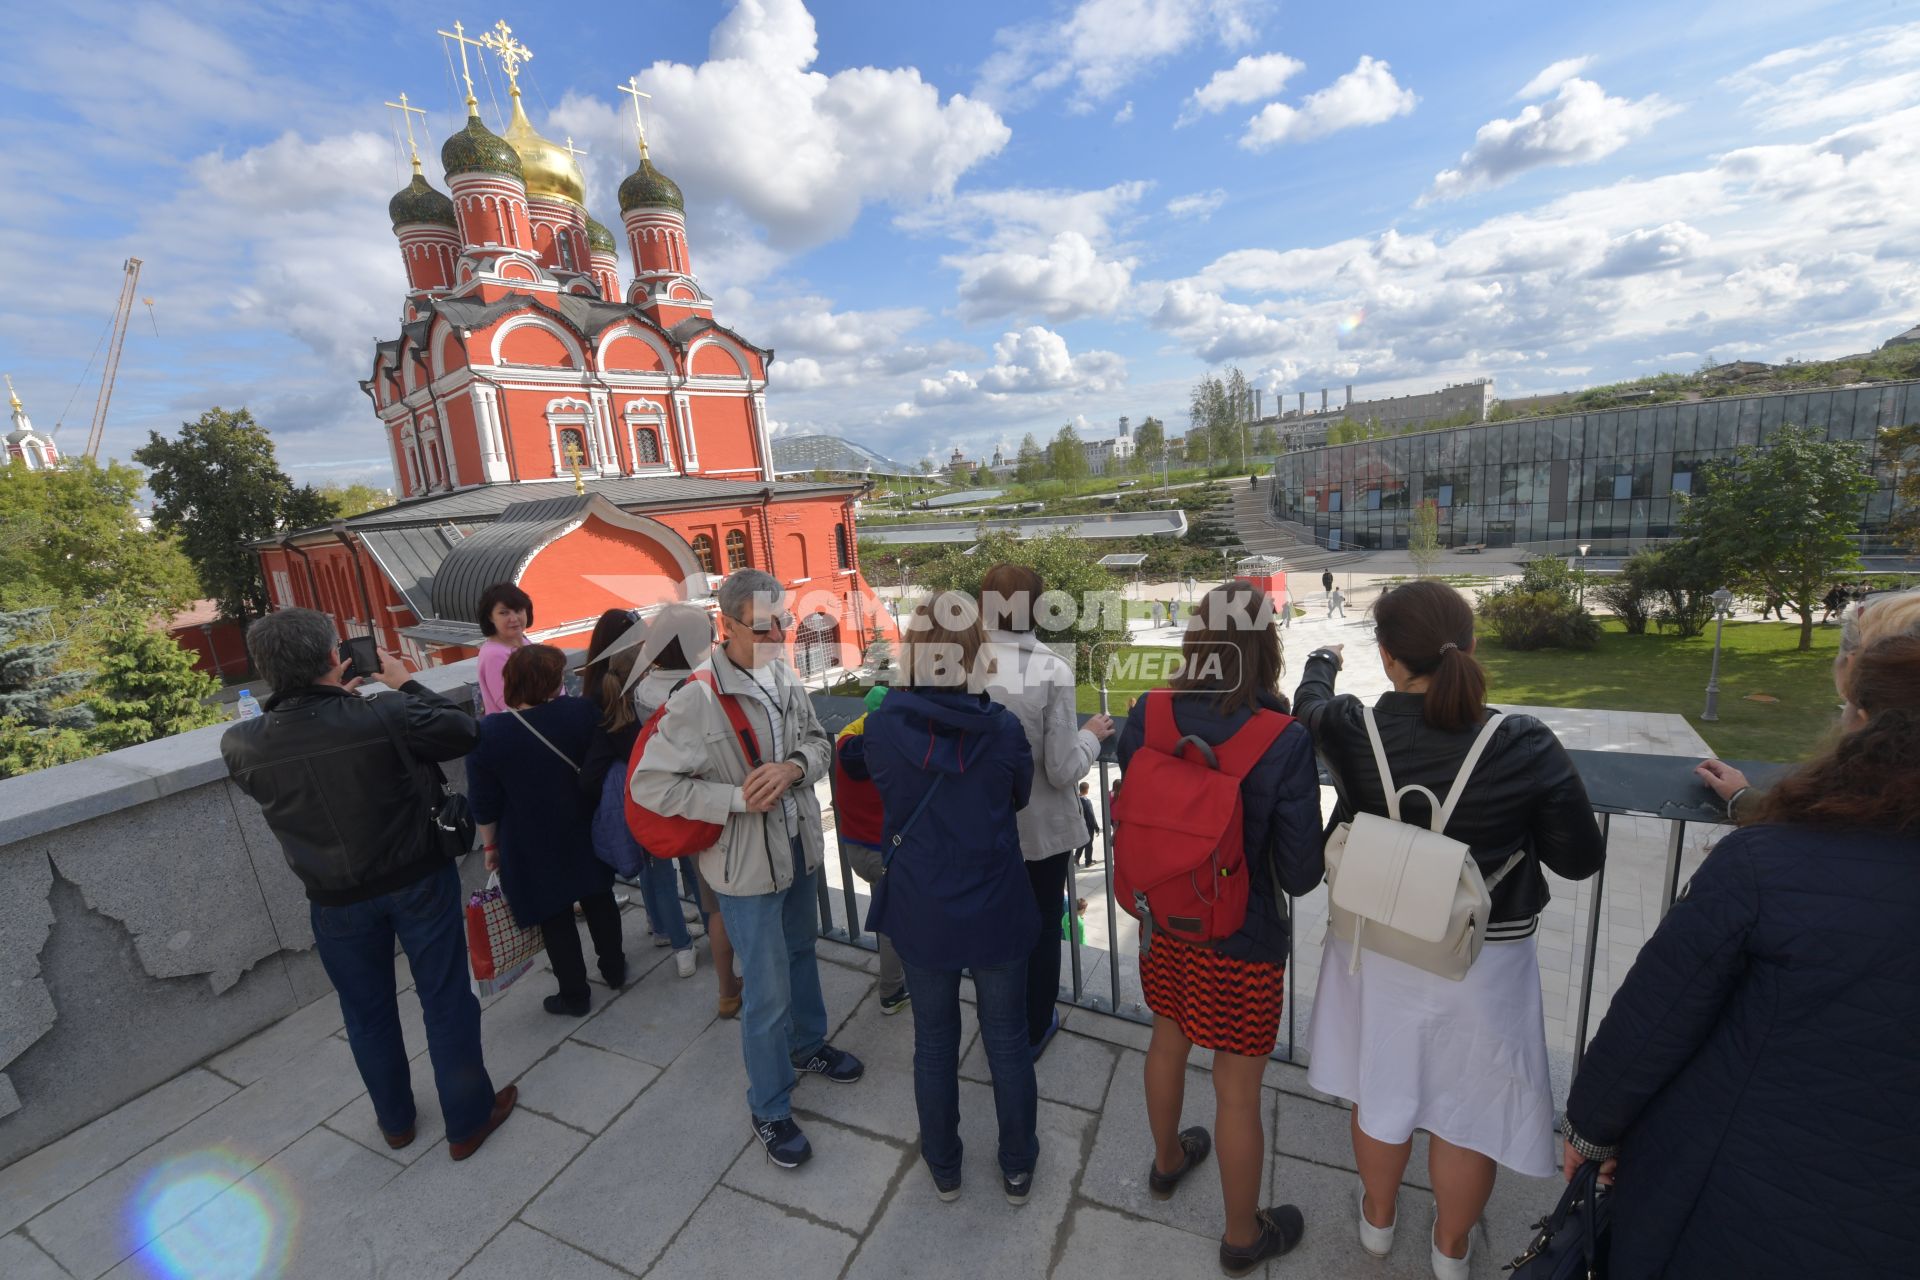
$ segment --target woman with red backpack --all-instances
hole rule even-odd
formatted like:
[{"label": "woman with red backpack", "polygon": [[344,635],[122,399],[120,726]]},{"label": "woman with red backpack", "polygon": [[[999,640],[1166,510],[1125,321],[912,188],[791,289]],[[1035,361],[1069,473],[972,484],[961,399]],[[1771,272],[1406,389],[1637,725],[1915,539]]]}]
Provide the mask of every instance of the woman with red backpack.
[{"label": "woman with red backpack", "polygon": [[[1218,1256],[1223,1272],[1237,1277],[1294,1248],[1304,1233],[1303,1217],[1295,1205],[1257,1206],[1267,1149],[1261,1115],[1263,1073],[1277,1040],[1290,932],[1284,895],[1309,893],[1323,875],[1318,783],[1312,742],[1304,726],[1292,721],[1278,685],[1283,663],[1271,599],[1251,584],[1236,580],[1208,591],[1187,623],[1181,674],[1135,702],[1119,735],[1118,756],[1124,773],[1114,813],[1117,896],[1142,919],[1141,982],[1155,1021],[1145,1069],[1146,1097],[1155,1150],[1147,1185],[1155,1199],[1169,1199],[1181,1180],[1214,1149],[1206,1128],[1179,1129],[1187,1060],[1195,1044],[1212,1050],[1220,1172],[1227,1218]],[[1182,842],[1166,823],[1173,815],[1187,832],[1217,821],[1221,828],[1204,839],[1217,894],[1190,906],[1164,893],[1196,882],[1178,867],[1154,866]],[[1245,906],[1238,919],[1222,902]]]}]

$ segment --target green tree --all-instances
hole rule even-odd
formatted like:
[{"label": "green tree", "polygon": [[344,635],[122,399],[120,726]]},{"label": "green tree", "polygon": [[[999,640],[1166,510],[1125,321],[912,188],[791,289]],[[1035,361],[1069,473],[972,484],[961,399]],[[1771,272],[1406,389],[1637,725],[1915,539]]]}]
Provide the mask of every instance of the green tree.
[{"label": "green tree", "polygon": [[1040,574],[1048,592],[1061,591],[1074,602],[1072,619],[1062,618],[1063,626],[1049,627],[1046,615],[1036,618],[1036,635],[1063,656],[1072,655],[1079,683],[1095,683],[1096,648],[1125,641],[1126,634],[1120,594],[1121,581],[1097,562],[1107,548],[1078,539],[1069,532],[1057,532],[1038,539],[1021,540],[1001,529],[984,536],[970,555],[965,545],[950,545],[915,571],[915,583],[929,591],[956,590],[977,596],[987,569],[1008,561],[1032,567]]},{"label": "green tree", "polygon": [[1742,585],[1789,602],[1801,618],[1800,650],[1812,648],[1815,611],[1834,580],[1860,566],[1855,542],[1866,496],[1874,489],[1864,450],[1855,442],[1826,440],[1819,430],[1783,424],[1760,446],[1740,446],[1729,456],[1707,462],[1702,468],[1700,489],[1685,499],[1684,530],[1702,544],[1702,553],[1721,564]]},{"label": "green tree", "polygon": [[110,605],[99,625],[100,655],[97,674],[88,687],[85,704],[95,721],[87,736],[98,750],[115,750],[222,721],[223,712],[208,701],[220,691],[220,681],[195,670],[193,656],[138,608]]},{"label": "green tree", "polygon": [[1880,455],[1892,476],[1893,506],[1888,525],[1889,533],[1911,550],[1920,551],[1920,423],[1880,429],[1879,435]]},{"label": "green tree", "polygon": [[1048,447],[1048,475],[1055,480],[1070,483],[1084,478],[1090,471],[1084,448],[1071,423],[1062,426]]},{"label": "green tree", "polygon": [[1419,577],[1429,576],[1441,553],[1437,502],[1428,498],[1415,508],[1409,530],[1408,550]]},{"label": "green tree", "polygon": [[1017,453],[1016,480],[1022,484],[1035,484],[1047,478],[1047,453],[1041,447],[1032,433],[1026,433]]},{"label": "green tree", "polygon": [[1271,457],[1281,453],[1281,448],[1278,433],[1273,425],[1269,423],[1261,426],[1255,438],[1255,451],[1262,456]]},{"label": "green tree", "polygon": [[18,721],[32,729],[87,729],[93,722],[89,709],[71,704],[67,696],[82,690],[91,677],[90,671],[63,669],[68,641],[51,636],[52,608],[37,608],[0,612],[0,716]]},{"label": "green tree", "polygon": [[865,655],[866,662],[875,673],[884,672],[892,667],[894,658],[891,642],[880,625],[876,624],[872,627]]},{"label": "green tree", "polygon": [[84,734],[78,730],[62,728],[37,729],[14,717],[0,715],[0,778],[13,777],[85,758],[96,753]]},{"label": "green tree", "polygon": [[174,441],[151,432],[148,444],[133,453],[134,460],[149,469],[148,486],[155,498],[154,521],[161,532],[178,534],[207,594],[218,602],[223,617],[243,623],[268,611],[269,603],[257,555],[249,544],[287,527],[308,527],[334,518],[332,501],[309,486],[295,487],[277,465],[271,439],[246,409],[229,412],[216,407],[184,426]]},{"label": "green tree", "polygon": [[[395,500],[390,490],[360,483],[346,484],[329,484],[320,486],[317,492],[331,503],[333,515],[347,518],[393,505]],[[813,479],[824,482],[830,478],[830,473],[817,468],[813,473]]]},{"label": "green tree", "polygon": [[154,610],[172,612],[196,596],[199,589],[194,569],[173,539],[142,529],[133,505],[142,483],[138,470],[116,462],[101,466],[83,456],[54,469],[30,470],[19,464],[0,466],[0,607],[43,605],[83,607],[112,591]]},{"label": "green tree", "polygon": [[1164,425],[1156,418],[1148,415],[1134,433],[1137,456],[1148,466],[1158,465],[1163,461],[1167,447]]}]

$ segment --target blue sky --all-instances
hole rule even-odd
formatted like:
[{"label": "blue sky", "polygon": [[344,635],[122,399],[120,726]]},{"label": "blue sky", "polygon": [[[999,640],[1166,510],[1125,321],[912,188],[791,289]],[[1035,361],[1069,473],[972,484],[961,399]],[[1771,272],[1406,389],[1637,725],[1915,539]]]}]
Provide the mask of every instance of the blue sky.
[{"label": "blue sky", "polygon": [[[401,4],[12,5],[0,25],[10,56],[0,108],[13,168],[0,212],[0,353],[38,425],[81,447],[94,387],[73,393],[117,295],[123,257],[147,263],[117,389],[104,452],[118,457],[212,404],[252,407],[299,478],[387,482],[388,456],[357,381],[396,326],[403,276],[384,207],[407,173],[388,100],[403,90],[429,111],[428,177],[461,101],[437,27],[508,20],[535,55],[523,82],[535,127],[586,147],[591,211],[619,233],[614,189],[633,164],[631,120],[613,86],[635,73],[654,95],[648,124],[655,160],[686,189],[693,264],[724,320],[777,353],[768,407],[781,432],[833,431],[906,459],[1051,434],[1067,421],[1106,435],[1119,414],[1184,426],[1187,389],[1203,373],[1235,364],[1272,393],[1392,394],[1487,375],[1502,395],[1549,391],[1722,359],[1836,355],[1870,348],[1920,318],[1920,6],[1895,2],[1662,4],[1289,5],[1258,0],[1091,0],[952,6],[880,0],[688,0],[444,11]],[[497,64],[479,90],[490,123],[508,99]]]}]

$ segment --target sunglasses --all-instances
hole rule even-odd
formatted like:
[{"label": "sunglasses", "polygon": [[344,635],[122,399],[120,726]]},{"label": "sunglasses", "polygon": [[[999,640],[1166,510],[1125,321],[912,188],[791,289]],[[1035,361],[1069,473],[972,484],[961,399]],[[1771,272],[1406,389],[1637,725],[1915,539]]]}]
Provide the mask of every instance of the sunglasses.
[{"label": "sunglasses", "polygon": [[791,630],[794,624],[794,615],[789,612],[782,612],[773,616],[768,625],[764,627],[756,627],[740,619],[729,617],[729,621],[751,632],[757,636],[764,637]]}]

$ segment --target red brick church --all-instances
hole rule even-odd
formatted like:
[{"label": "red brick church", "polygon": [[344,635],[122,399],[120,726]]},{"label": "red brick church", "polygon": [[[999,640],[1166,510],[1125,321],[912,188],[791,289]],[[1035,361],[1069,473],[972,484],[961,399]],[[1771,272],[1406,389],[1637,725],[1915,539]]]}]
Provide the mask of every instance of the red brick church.
[{"label": "red brick church", "polygon": [[602,610],[709,598],[721,575],[746,565],[768,570],[794,592],[796,663],[806,670],[857,665],[874,628],[893,626],[860,577],[854,527],[859,485],[775,482],[764,399],[772,353],[718,322],[692,270],[682,191],[650,161],[636,106],[639,163],[618,190],[632,277],[623,288],[615,237],[589,214],[575,153],[538,135],[523,112],[515,71],[527,55],[503,26],[480,42],[500,53],[511,87],[512,119],[502,136],[483,124],[469,86],[467,122],[441,148],[447,192],[428,183],[415,152],[413,179],[388,206],[409,282],[398,337],[376,343],[364,389],[385,431],[399,503],[257,546],[274,605],[312,606],[333,616],[342,636],[371,633],[418,668],[470,656],[480,637],[475,614],[480,593],[495,581],[516,581],[535,601],[535,639],[580,648]]}]

